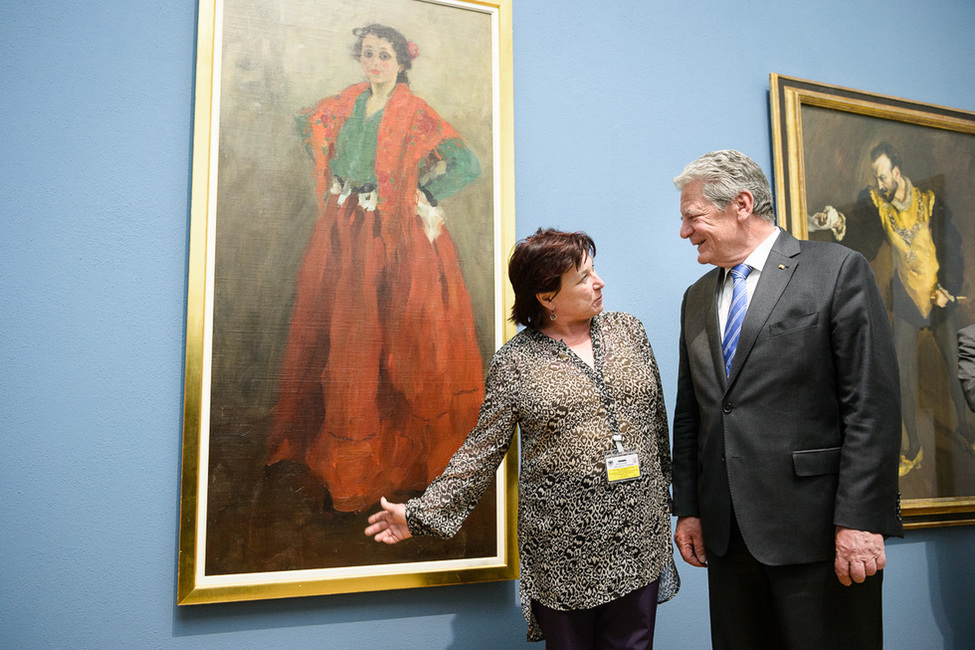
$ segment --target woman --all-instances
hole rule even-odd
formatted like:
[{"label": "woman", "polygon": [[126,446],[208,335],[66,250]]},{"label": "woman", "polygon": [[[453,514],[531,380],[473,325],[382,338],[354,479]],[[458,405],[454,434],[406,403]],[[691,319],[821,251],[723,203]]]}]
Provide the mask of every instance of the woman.
[{"label": "woman", "polygon": [[417,534],[453,536],[489,484],[519,426],[522,455],[519,482],[519,537],[522,607],[529,624],[528,640],[546,639],[549,647],[651,647],[656,605],[677,593],[678,581],[671,554],[669,497],[670,465],[668,428],[658,370],[642,324],[634,317],[621,312],[603,313],[602,282],[592,266],[596,246],[586,234],[541,230],[517,245],[508,266],[515,296],[511,319],[525,327],[493,356],[487,380],[487,391],[478,422],[443,474],[432,482],[422,496],[401,504],[381,499],[382,511],[371,516],[365,532],[380,542],[395,543]]},{"label": "woman", "polygon": [[384,494],[420,489],[441,472],[476,418],[483,391],[483,366],[474,330],[471,304],[438,202],[458,192],[481,173],[477,160],[452,127],[409,90],[407,74],[419,50],[395,29],[375,24],[354,30],[354,53],[367,80],[319,102],[298,120],[313,162],[319,217],[297,277],[297,297],[284,358],[267,463],[289,460],[305,464],[328,489],[334,510],[355,513]]}]

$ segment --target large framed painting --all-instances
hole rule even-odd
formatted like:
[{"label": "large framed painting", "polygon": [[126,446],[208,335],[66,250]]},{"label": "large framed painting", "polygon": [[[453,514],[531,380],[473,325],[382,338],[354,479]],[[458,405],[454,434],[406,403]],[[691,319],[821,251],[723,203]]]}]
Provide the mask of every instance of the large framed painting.
[{"label": "large framed painting", "polygon": [[376,543],[363,532],[381,497],[400,502],[417,495],[441,472],[477,419],[489,357],[514,331],[505,318],[512,303],[505,277],[506,259],[514,243],[511,0],[200,0],[199,13],[186,339],[186,364],[177,603],[187,604],[387,589],[517,578],[515,532],[517,451],[513,450],[460,533],[450,540],[420,538],[394,546]]},{"label": "large framed painting", "polygon": [[771,74],[770,91],[778,214],[782,224],[798,237],[838,242],[862,253],[869,260],[889,314],[900,373],[903,424],[899,472],[903,513],[906,528],[975,523],[975,420],[959,380],[958,330],[975,322],[975,246],[975,218],[969,208],[975,200],[975,113]]}]

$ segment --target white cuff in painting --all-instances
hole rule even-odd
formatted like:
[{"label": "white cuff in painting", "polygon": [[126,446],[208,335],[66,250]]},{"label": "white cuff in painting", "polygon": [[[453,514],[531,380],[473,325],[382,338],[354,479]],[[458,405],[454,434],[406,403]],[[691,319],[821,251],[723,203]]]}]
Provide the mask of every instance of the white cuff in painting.
[{"label": "white cuff in painting", "polygon": [[441,232],[444,221],[444,214],[443,210],[439,205],[435,207],[425,202],[421,201],[416,205],[416,213],[421,219],[423,223],[424,232],[431,243],[435,241]]}]

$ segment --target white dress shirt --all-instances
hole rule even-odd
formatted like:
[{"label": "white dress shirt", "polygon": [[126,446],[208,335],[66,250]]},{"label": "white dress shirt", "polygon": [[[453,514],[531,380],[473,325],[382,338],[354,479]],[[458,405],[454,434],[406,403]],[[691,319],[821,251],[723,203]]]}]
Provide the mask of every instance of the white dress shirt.
[{"label": "white dress shirt", "polygon": [[[746,279],[746,305],[750,304],[751,299],[757,286],[763,268],[771,251],[773,245],[780,232],[779,228],[776,228],[773,233],[745,258],[744,263],[752,269]],[[723,336],[731,305],[733,289],[733,279],[729,269],[724,270],[724,280],[719,286],[717,301],[720,331]]]}]

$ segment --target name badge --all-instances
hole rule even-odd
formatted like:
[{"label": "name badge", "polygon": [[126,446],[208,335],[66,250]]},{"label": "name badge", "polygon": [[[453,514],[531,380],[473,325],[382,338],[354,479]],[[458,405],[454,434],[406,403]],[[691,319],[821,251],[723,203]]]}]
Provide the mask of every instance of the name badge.
[{"label": "name badge", "polygon": [[613,484],[638,479],[640,476],[640,471],[638,455],[635,451],[629,451],[625,450],[621,453],[613,452],[607,452],[605,457],[608,482]]}]

